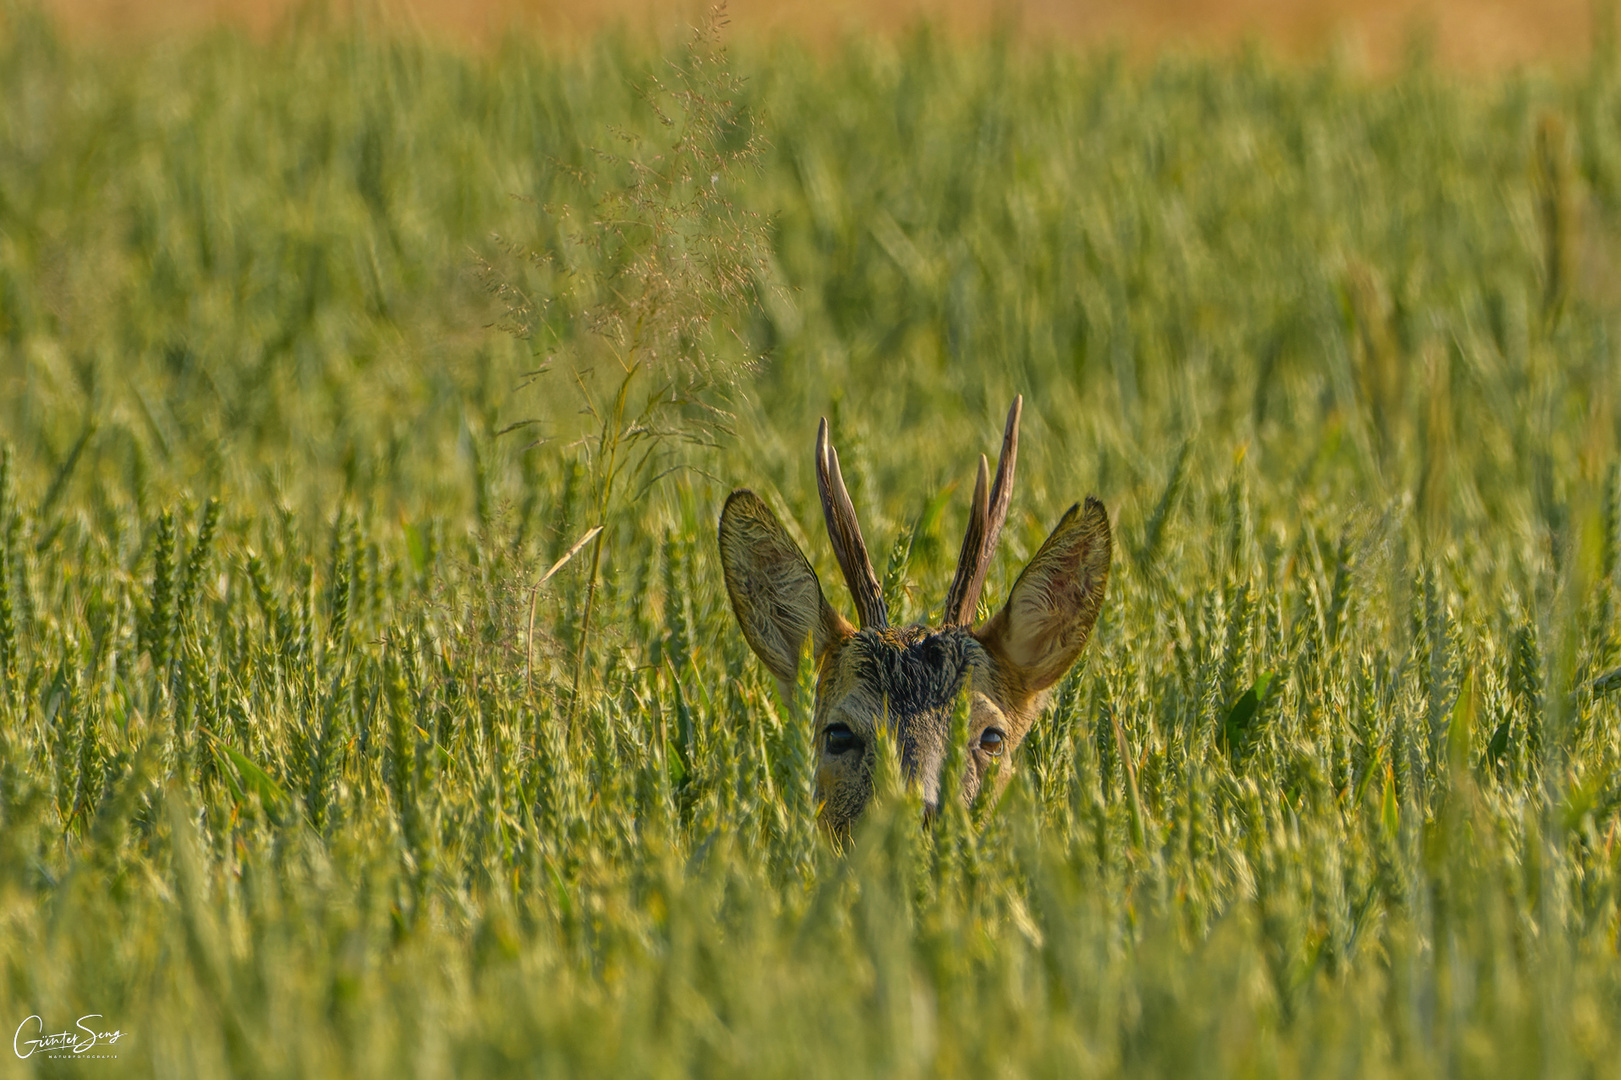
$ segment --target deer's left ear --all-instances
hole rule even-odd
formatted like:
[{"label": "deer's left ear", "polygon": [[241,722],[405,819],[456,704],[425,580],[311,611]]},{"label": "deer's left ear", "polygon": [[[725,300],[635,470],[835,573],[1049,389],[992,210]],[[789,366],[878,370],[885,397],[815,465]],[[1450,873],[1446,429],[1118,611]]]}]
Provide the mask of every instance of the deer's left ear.
[{"label": "deer's left ear", "polygon": [[729,496],[719,523],[719,544],[725,581],[732,606],[748,644],[777,679],[785,699],[789,699],[806,637],[811,637],[814,655],[819,658],[829,647],[855,631],[826,601],[812,567],[771,510],[754,493],[742,488]]},{"label": "deer's left ear", "polygon": [[1111,536],[1107,512],[1099,500],[1089,496],[1084,505],[1073,505],[1017,579],[1005,606],[974,634],[986,648],[1005,663],[1026,692],[1035,695],[1062,679],[1087,643],[1104,598],[1112,553]]}]

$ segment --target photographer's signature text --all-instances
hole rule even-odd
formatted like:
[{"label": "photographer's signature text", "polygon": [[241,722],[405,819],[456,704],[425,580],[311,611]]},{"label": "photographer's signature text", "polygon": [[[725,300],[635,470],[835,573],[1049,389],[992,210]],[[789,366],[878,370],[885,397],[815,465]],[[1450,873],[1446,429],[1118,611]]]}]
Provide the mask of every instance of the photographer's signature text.
[{"label": "photographer's signature text", "polygon": [[13,1048],[18,1058],[25,1059],[36,1053],[52,1056],[64,1054],[84,1055],[99,1046],[116,1044],[125,1034],[120,1030],[102,1030],[107,1027],[101,1014],[88,1014],[79,1018],[73,1029],[47,1033],[43,1019],[37,1015],[28,1016],[14,1032]]}]

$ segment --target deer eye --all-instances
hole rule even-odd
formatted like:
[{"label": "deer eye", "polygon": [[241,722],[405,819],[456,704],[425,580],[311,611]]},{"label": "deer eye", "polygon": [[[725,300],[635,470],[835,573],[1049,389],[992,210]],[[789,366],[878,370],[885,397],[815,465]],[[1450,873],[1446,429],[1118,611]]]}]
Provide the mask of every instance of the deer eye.
[{"label": "deer eye", "polygon": [[988,728],[981,735],[979,741],[979,749],[990,757],[998,757],[1003,753],[1005,746],[1005,737],[1003,732],[995,728]]},{"label": "deer eye", "polygon": [[838,755],[861,750],[864,745],[862,740],[852,732],[849,727],[841,723],[837,723],[828,726],[824,731],[825,749],[828,754]]}]

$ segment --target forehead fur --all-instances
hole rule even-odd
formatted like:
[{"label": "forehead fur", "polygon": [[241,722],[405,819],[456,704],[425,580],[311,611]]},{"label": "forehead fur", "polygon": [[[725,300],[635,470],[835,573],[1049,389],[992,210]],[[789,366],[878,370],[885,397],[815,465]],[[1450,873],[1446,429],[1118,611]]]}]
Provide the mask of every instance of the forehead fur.
[{"label": "forehead fur", "polygon": [[823,704],[856,703],[876,711],[887,698],[890,715],[897,718],[949,708],[961,691],[966,674],[988,658],[982,646],[964,629],[955,627],[940,629],[912,626],[865,629],[849,637],[829,660]]}]

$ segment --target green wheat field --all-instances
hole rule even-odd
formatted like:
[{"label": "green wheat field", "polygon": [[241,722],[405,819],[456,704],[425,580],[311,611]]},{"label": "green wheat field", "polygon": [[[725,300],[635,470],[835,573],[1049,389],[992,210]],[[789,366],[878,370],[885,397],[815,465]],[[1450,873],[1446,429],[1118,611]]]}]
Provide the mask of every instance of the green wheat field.
[{"label": "green wheat field", "polygon": [[[263,42],[223,31],[163,43],[75,44],[26,8],[0,19],[0,1020],[0,1076],[405,1077],[1615,1076],[1621,1073],[1621,361],[1621,52],[1606,34],[1579,68],[1460,79],[1414,56],[1390,77],[1248,50],[1135,59],[1005,38],[854,38],[827,50],[724,34],[606,34],[566,50],[515,37],[476,53],[387,27],[306,15]],[[823,530],[810,451],[826,414],[893,613],[938,619],[978,465],[1016,393],[1026,400],[1014,506],[984,595],[993,606],[1069,504],[1096,492],[1114,521],[1115,565],[1097,634],[1021,752],[1004,799],[921,823],[916,798],[890,788],[842,851],[815,827],[809,661],[789,702],[744,644],[721,585],[715,527],[727,491],[752,486],[798,531],[831,599],[852,611]],[[53,1051],[46,1037],[67,1029],[87,1052]]]}]

